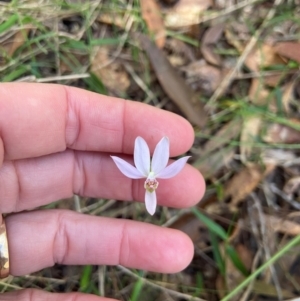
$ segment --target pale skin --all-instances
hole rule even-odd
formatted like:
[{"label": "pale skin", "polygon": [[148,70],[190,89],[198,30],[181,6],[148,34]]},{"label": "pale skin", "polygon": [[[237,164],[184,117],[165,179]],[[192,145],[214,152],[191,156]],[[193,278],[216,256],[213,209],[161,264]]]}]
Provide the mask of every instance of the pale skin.
[{"label": "pale skin", "polygon": [[[105,96],[79,89],[59,85],[15,83],[0,84],[0,212],[9,214],[6,221],[9,244],[11,273],[16,276],[31,273],[58,263],[65,264],[123,265],[128,267],[164,273],[173,273],[181,271],[190,263],[193,255],[193,244],[187,236],[179,231],[141,222],[84,215],[66,210],[39,210],[22,212],[77,194],[83,196],[97,197],[140,202],[144,200],[144,180],[132,180],[121,174],[110,157],[113,153],[130,160],[132,155],[135,137],[140,136],[146,140],[152,152],[158,141],[164,136],[169,136],[171,156],[177,156],[185,152],[191,147],[194,137],[193,129],[187,121],[177,115],[139,103]],[[178,175],[168,180],[161,180],[157,192],[158,204],[178,208],[190,207],[198,202],[203,195],[205,188],[204,180],[198,170],[187,164]],[[111,299],[77,293],[53,294],[37,290],[24,290],[0,295],[0,300],[90,301],[107,301]]]}]

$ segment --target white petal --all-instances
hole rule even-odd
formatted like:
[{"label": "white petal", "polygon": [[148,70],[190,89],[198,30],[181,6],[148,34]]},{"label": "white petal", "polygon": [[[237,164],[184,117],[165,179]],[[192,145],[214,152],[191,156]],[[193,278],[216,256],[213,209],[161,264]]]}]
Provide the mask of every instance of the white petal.
[{"label": "white petal", "polygon": [[136,167],[146,178],[149,173],[150,171],[150,152],[148,146],[146,142],[143,138],[139,137],[138,136],[135,140],[134,153],[134,162]]},{"label": "white petal", "polygon": [[121,172],[126,176],[133,179],[137,179],[144,178],[144,175],[140,173],[140,171],[130,164],[124,160],[120,158],[115,156],[111,156],[111,157]]},{"label": "white petal", "polygon": [[155,177],[165,179],[173,177],[179,173],[182,170],[190,156],[186,156],[179,159],[168,166],[157,175]]},{"label": "white petal", "polygon": [[157,200],[155,191],[151,192],[148,192],[146,189],[145,198],[145,202],[146,208],[149,214],[152,215],[155,213],[157,202]]},{"label": "white petal", "polygon": [[156,147],[154,151],[153,158],[152,156],[151,171],[156,175],[160,173],[167,165],[169,157],[169,141],[168,137],[163,137],[159,142]]}]

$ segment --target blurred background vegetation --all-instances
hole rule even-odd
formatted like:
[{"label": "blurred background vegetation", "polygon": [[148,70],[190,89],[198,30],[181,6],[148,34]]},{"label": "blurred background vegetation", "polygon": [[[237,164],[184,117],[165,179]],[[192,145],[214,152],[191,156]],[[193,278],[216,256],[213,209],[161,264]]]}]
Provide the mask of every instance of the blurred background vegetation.
[{"label": "blurred background vegetation", "polygon": [[103,0],[25,0],[0,1],[0,81],[59,83],[79,87],[100,93],[139,101],[182,115],[194,125],[195,141],[189,153],[192,157],[191,163],[202,172],[207,182],[207,193],[196,208],[180,210],[161,207],[153,218],[146,214],[143,204],[77,197],[54,203],[44,208],[66,208],[87,214],[139,220],[182,230],[190,236],[195,245],[195,256],[189,267],[180,274],[165,275],[127,269],[123,267],[87,266],[57,266],[23,277],[10,277],[0,282],[1,292],[24,288],[39,288],[52,292],[80,291],[125,300],[213,300],[295,300],[300,293],[300,213],[300,161],[298,157],[300,144],[299,83],[300,45],[300,0]]}]

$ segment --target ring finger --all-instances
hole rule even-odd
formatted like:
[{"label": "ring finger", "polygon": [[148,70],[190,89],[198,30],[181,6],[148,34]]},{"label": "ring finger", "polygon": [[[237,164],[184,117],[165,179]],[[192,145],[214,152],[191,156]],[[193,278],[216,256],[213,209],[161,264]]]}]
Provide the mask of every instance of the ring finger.
[{"label": "ring finger", "polygon": [[98,265],[102,264],[111,265],[119,264],[133,268],[143,269],[157,272],[168,273],[178,272],[187,266],[192,258],[193,252],[193,245],[189,238],[179,231],[140,222],[83,215],[75,212],[60,210],[45,210],[40,211],[21,213],[8,216],[6,220],[10,259],[10,274],[15,275],[24,275],[56,264],[77,264],[81,265],[90,264]]}]

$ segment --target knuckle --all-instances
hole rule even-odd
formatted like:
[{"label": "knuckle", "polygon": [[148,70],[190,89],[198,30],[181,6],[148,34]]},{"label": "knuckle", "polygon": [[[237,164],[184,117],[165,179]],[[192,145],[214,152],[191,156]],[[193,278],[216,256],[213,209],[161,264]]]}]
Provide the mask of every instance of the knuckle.
[{"label": "knuckle", "polygon": [[65,211],[60,211],[57,216],[57,220],[56,225],[57,225],[53,243],[53,261],[54,263],[63,264],[68,256],[69,250],[69,239],[68,228],[69,212]]}]

